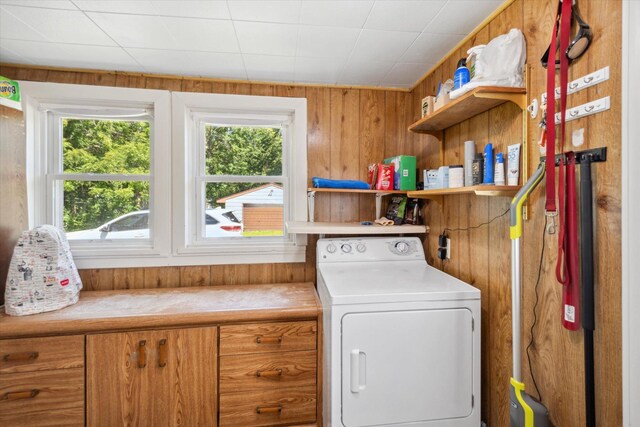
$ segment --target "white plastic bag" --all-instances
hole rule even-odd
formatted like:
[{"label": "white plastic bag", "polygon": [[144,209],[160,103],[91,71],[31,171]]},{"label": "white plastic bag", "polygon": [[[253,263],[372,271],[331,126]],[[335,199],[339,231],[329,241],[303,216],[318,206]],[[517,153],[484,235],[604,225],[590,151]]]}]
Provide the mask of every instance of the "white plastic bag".
[{"label": "white plastic bag", "polygon": [[56,227],[49,225],[43,225],[22,233],[16,244],[8,272],[5,293],[5,310],[7,314],[15,316],[34,314],[59,309],[77,303],[82,285],[76,266],[73,260],[68,242],[64,233]]},{"label": "white plastic bag", "polygon": [[524,87],[524,79],[523,75],[526,58],[526,43],[522,32],[518,29],[512,29],[506,34],[498,36],[490,41],[478,54],[475,61],[475,75],[467,84],[451,92],[450,97],[454,99],[475,88],[483,86]]},{"label": "white plastic bag", "polygon": [[523,87],[523,72],[526,59],[526,43],[522,32],[518,29],[511,29],[507,34],[501,35],[491,40],[482,51],[477,60],[476,73],[471,82],[490,82],[490,85],[498,86]]}]

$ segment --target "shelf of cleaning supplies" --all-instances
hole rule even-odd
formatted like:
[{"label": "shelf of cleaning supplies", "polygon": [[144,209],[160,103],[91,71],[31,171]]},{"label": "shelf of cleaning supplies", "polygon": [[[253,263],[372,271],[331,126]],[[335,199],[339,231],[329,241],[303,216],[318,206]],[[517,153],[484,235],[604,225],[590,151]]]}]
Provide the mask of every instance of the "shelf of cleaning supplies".
[{"label": "shelf of cleaning supplies", "polygon": [[382,226],[377,224],[369,225],[363,225],[359,223],[316,222],[297,222],[291,221],[286,223],[287,232],[293,234],[320,234],[343,235],[362,235],[399,234],[420,234],[428,232],[428,228],[424,225],[409,225],[411,224],[400,225]]},{"label": "shelf of cleaning supplies", "polygon": [[496,185],[478,185],[474,186],[471,186],[455,188],[450,188],[429,190],[411,191],[407,194],[409,198],[430,199],[439,199],[443,196],[449,195],[466,194],[474,194],[479,196],[510,197],[514,196],[521,187],[522,186]]},{"label": "shelf of cleaning supplies", "polygon": [[409,127],[410,132],[431,134],[438,137],[441,131],[481,113],[507,102],[513,102],[523,110],[527,108],[526,89],[522,88],[487,86],[476,88],[453,100],[440,109],[416,122]]}]

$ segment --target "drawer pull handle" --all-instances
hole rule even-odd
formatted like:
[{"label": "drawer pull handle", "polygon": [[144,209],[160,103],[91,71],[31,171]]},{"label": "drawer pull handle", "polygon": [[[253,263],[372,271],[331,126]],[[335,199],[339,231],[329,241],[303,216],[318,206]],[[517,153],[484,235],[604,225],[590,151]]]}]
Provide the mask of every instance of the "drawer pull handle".
[{"label": "drawer pull handle", "polygon": [[39,394],[40,390],[36,389],[31,389],[33,390],[14,392],[8,392],[3,395],[1,400],[17,400],[34,398],[35,397]]},{"label": "drawer pull handle", "polygon": [[283,372],[282,369],[278,368],[279,369],[272,370],[256,371],[256,376],[259,377],[277,377],[282,376]]},{"label": "drawer pull handle", "polygon": [[283,336],[274,337],[270,337],[258,336],[255,341],[259,344],[281,344],[283,339]]},{"label": "drawer pull handle", "polygon": [[140,340],[138,346],[138,367],[143,369],[146,365],[146,340]]},{"label": "drawer pull handle", "polygon": [[167,339],[162,339],[159,341],[158,348],[158,366],[161,367],[165,367],[167,364]]},{"label": "drawer pull handle", "polygon": [[21,352],[17,353],[13,353],[5,354],[2,359],[6,362],[23,361],[29,361],[37,359],[39,356],[39,352]]},{"label": "drawer pull handle", "polygon": [[257,406],[256,409],[257,414],[276,414],[274,413],[280,414],[282,411],[282,405],[271,405],[269,406]]}]

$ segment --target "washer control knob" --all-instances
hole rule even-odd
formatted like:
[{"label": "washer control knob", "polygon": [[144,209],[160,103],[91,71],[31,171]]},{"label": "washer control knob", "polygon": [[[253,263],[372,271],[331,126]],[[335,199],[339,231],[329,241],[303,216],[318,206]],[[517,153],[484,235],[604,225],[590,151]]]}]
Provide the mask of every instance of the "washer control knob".
[{"label": "washer control knob", "polygon": [[400,241],[395,244],[395,249],[396,249],[398,253],[403,254],[407,253],[409,249],[409,245],[405,242],[404,241]]},{"label": "washer control knob", "polygon": [[366,246],[363,244],[361,243],[357,245],[356,248],[358,252],[362,253],[366,251]]},{"label": "washer control knob", "polygon": [[335,253],[337,249],[337,247],[332,243],[330,243],[326,248],[327,252],[330,253]]},{"label": "washer control knob", "polygon": [[352,246],[349,244],[343,244],[341,247],[342,251],[345,253],[351,253],[352,249]]}]

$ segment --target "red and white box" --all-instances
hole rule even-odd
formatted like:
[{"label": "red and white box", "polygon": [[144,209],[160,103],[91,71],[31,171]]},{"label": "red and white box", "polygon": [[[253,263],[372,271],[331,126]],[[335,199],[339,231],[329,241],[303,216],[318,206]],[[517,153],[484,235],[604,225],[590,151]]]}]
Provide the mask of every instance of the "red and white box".
[{"label": "red and white box", "polygon": [[394,184],[394,164],[378,164],[378,171],[376,185],[376,190],[393,190]]}]

